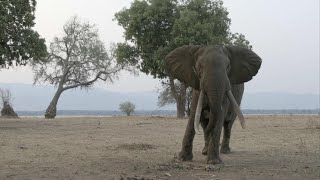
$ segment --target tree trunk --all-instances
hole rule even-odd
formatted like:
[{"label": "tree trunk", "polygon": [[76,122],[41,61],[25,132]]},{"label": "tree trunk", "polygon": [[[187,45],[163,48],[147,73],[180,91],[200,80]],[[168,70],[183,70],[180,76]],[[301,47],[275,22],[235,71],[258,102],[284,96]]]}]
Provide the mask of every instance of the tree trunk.
[{"label": "tree trunk", "polygon": [[[182,99],[186,99],[182,97],[178,97],[180,98],[176,99],[177,111],[177,118],[181,119],[185,117],[185,111],[186,113],[185,104],[186,106],[185,100]],[[180,94],[179,96],[181,96]]]},{"label": "tree trunk", "polygon": [[191,105],[192,95],[192,91],[193,91],[191,87],[187,87],[189,88],[186,88],[186,113],[187,117],[190,117],[191,111],[190,107]]},{"label": "tree trunk", "polygon": [[173,97],[174,97],[176,101],[177,111],[177,118],[180,119],[184,118],[185,117],[186,107],[186,89],[187,89],[186,85],[182,82],[181,81],[179,93],[175,88],[174,81],[175,80],[171,77],[169,77],[170,83],[171,92],[173,93]]},{"label": "tree trunk", "polygon": [[57,109],[57,104],[60,97],[63,91],[62,89],[58,89],[49,105],[47,109],[46,108],[45,117],[47,119],[54,119],[56,115]]}]

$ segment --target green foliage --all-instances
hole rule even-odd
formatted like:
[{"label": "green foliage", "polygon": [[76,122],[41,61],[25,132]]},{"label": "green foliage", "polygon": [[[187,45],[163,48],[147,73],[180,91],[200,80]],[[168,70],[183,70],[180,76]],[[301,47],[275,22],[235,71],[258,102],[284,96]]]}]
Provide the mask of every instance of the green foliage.
[{"label": "green foliage", "polygon": [[35,31],[31,29],[34,25],[36,1],[34,0],[1,0],[0,3],[0,66],[3,67],[11,66],[15,63],[17,65],[24,65],[30,60],[38,61],[39,60],[43,60],[45,56],[46,58],[47,52],[44,38],[40,38],[39,34]]},{"label": "green foliage", "polygon": [[250,49],[252,49],[252,45],[249,44],[251,43],[247,40],[246,40],[244,35],[243,34],[235,33],[236,34],[232,34],[229,39],[229,44],[230,44],[238,46],[243,47]]},{"label": "green foliage", "polygon": [[228,11],[223,6],[222,0],[143,0],[136,0],[131,4],[130,8],[126,8],[115,14],[115,19],[125,30],[124,35],[126,42],[117,44],[116,57],[119,62],[126,62],[127,64],[134,65],[144,73],[153,75],[156,78],[166,78],[163,59],[172,50],[180,46],[188,44],[232,44],[250,46],[249,43],[242,34],[232,34],[229,28],[231,21],[228,17]]},{"label": "green foliage", "polygon": [[132,103],[128,101],[127,101],[125,102],[124,102],[119,105],[119,109],[123,112],[127,114],[127,116],[130,116],[131,113],[135,111],[135,105]]},{"label": "green foliage", "polygon": [[[115,14],[115,18],[120,26],[122,26],[125,30],[125,36],[126,42],[118,44],[119,48],[117,52],[118,61],[124,62],[125,61],[136,64],[139,69],[147,74],[151,73],[154,76],[158,75],[163,76],[163,66],[159,66],[163,61],[157,57],[162,57],[167,51],[162,49],[162,47],[167,47],[172,38],[170,34],[172,30],[175,21],[178,16],[177,4],[175,0],[142,0],[144,1],[135,0],[129,9],[125,9]],[[131,49],[132,54],[126,52],[122,52],[122,50],[127,50]]]},{"label": "green foliage", "polygon": [[118,63],[122,64],[126,64],[134,66],[135,65],[138,63],[139,56],[139,52],[136,48],[125,43],[118,43],[115,48],[114,52]]},{"label": "green foliage", "polygon": [[174,25],[172,35],[174,38],[174,48],[184,45],[189,44],[226,44],[229,31],[230,20],[228,17],[228,13],[226,9],[221,5],[223,5],[222,1],[200,0],[190,0],[186,1],[186,5],[181,8],[181,15],[176,21]]}]

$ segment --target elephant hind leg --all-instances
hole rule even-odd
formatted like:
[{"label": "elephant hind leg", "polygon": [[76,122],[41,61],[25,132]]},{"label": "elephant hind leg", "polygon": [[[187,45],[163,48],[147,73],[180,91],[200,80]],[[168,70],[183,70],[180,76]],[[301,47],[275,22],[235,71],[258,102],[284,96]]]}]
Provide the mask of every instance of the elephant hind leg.
[{"label": "elephant hind leg", "polygon": [[203,155],[207,155],[208,151],[209,135],[205,130],[206,130],[209,120],[208,116],[207,118],[208,113],[207,110],[204,110],[202,113],[200,122],[203,129],[204,135],[204,140],[205,144],[203,148],[202,153]]}]

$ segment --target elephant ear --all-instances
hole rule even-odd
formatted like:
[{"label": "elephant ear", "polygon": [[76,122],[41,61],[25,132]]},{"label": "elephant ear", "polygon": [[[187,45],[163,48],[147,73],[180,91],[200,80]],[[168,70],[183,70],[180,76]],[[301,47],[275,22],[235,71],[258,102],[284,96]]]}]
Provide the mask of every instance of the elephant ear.
[{"label": "elephant ear", "polygon": [[238,84],[246,82],[252,79],[253,76],[255,76],[260,68],[262,61],[262,59],[254,52],[253,51],[246,48],[235,46],[226,46],[226,47],[230,61],[231,67],[229,74],[229,78],[231,83],[234,84]]},{"label": "elephant ear", "polygon": [[201,47],[202,46],[192,45],[187,45],[175,49],[168,54],[165,58],[166,72],[167,70],[168,75],[183,82],[187,85],[192,87],[196,89],[199,89],[200,85],[200,81],[195,71],[196,53]]}]

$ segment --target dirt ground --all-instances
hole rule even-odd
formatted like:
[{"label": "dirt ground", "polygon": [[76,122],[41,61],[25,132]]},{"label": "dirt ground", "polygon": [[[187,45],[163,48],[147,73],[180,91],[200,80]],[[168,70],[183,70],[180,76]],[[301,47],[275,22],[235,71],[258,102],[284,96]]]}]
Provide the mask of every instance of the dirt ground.
[{"label": "dirt ground", "polygon": [[192,162],[179,162],[176,157],[181,147],[181,142],[188,119],[179,120],[174,118],[152,117],[110,117],[94,118],[90,117],[72,118],[59,118],[52,120],[37,118],[7,119],[0,119],[0,179],[122,179],[199,179],[235,179],[239,180],[254,179],[320,179],[320,117],[315,115],[293,116],[247,116],[247,129],[242,130],[238,121],[236,121],[231,140],[232,154],[222,155],[224,165],[208,167],[204,156],[200,153],[204,144],[202,135],[196,135],[194,143],[194,158]]}]

